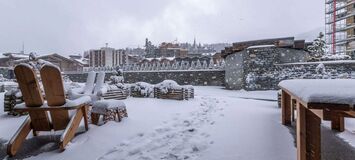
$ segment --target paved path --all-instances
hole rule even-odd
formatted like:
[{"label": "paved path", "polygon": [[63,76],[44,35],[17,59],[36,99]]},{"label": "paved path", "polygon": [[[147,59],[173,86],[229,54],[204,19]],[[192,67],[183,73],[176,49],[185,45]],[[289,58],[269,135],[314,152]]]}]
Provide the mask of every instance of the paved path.
[{"label": "paved path", "polygon": [[[322,151],[322,160],[354,160],[355,158],[355,148],[354,148],[346,142],[337,136],[335,135],[339,132],[333,131],[329,128],[322,126],[321,131],[321,135],[322,135],[321,139]],[[289,128],[291,133],[294,137],[295,142],[293,143],[296,143],[296,137],[295,139],[296,134],[295,129],[295,124],[293,124],[293,126]]]}]

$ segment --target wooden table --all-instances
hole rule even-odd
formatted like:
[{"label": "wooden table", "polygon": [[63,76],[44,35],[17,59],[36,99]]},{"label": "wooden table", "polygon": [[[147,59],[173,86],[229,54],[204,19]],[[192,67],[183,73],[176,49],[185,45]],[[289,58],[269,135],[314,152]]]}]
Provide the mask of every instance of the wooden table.
[{"label": "wooden table", "polygon": [[[344,131],[344,117],[351,117],[355,118],[355,113],[354,106],[347,104],[335,103],[329,102],[311,102],[307,101],[305,97],[301,94],[297,93],[297,89],[294,89],[294,87],[288,87],[281,82],[279,85],[282,90],[281,106],[282,110],[282,125],[290,125],[294,114],[294,108],[293,104],[296,104],[297,112],[297,121],[296,125],[297,139],[297,160],[321,160],[321,129],[320,127],[322,119],[331,121],[331,128],[338,131]],[[305,81],[303,80],[289,80],[294,82],[295,85],[301,85],[310,91],[322,86],[322,83],[315,86],[309,84],[312,83],[301,83],[297,84],[297,81]],[[318,95],[323,93],[320,90],[319,92],[315,91],[313,95]],[[331,87],[333,86],[325,85],[325,82],[323,87]],[[306,95],[308,96],[312,96],[312,93]],[[328,94],[328,97],[331,92],[331,89]],[[344,85],[348,85],[345,82]],[[353,85],[355,86],[355,82]]]}]

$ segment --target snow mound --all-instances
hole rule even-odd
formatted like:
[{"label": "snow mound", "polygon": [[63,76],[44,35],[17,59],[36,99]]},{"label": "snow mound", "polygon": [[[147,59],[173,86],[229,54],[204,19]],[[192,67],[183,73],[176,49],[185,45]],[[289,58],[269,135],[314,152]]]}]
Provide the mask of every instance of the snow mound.
[{"label": "snow mound", "polygon": [[92,106],[93,106],[92,111],[93,113],[97,113],[104,114],[106,113],[106,109],[115,109],[113,108],[125,109],[126,107],[125,103],[119,100],[114,100],[110,99],[112,100],[101,100],[94,102]]},{"label": "snow mound", "polygon": [[172,80],[164,80],[164,81],[160,83],[155,85],[155,87],[159,88],[161,91],[161,92],[165,94],[169,92],[167,91],[174,89],[179,90],[177,89],[182,89],[183,87],[181,86],[176,82]]},{"label": "snow mound", "polygon": [[348,55],[344,54],[326,54],[328,55],[323,55],[321,58],[321,60],[329,61],[330,60],[349,60],[352,58]]}]

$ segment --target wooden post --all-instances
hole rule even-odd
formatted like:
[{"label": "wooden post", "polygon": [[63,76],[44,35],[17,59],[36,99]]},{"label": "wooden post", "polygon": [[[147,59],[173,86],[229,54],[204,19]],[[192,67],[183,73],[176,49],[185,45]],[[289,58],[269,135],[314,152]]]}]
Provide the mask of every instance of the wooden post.
[{"label": "wooden post", "polygon": [[290,125],[291,123],[291,98],[289,94],[284,91],[282,91],[281,100],[282,116],[282,124],[285,125]]},{"label": "wooden post", "polygon": [[342,132],[345,130],[344,119],[344,118],[340,113],[336,112],[333,111],[331,114],[331,127],[332,129],[337,131]]},{"label": "wooden post", "polygon": [[320,150],[321,148],[321,135],[320,128],[321,120],[318,116],[301,104],[297,102],[297,159],[300,160],[320,160],[321,158]]},{"label": "wooden post", "polygon": [[295,111],[297,107],[296,108],[297,103],[296,99],[292,99],[291,102],[292,103],[291,106],[291,119],[293,123],[295,120]]}]

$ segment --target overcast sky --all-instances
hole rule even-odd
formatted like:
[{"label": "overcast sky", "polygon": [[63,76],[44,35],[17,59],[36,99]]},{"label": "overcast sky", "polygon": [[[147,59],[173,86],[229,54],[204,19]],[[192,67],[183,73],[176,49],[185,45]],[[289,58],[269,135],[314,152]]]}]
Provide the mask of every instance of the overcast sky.
[{"label": "overcast sky", "polygon": [[55,0],[0,0],[0,52],[16,52],[21,50],[22,42],[25,42],[25,52],[36,52],[40,54],[56,53],[65,54],[82,53],[86,50],[102,47],[107,42],[111,47],[119,48],[143,46],[146,36],[155,44],[165,41],[170,43],[176,39],[180,42],[192,42],[195,36],[198,42],[205,43],[226,42],[230,43],[239,41],[266,38],[292,36],[319,29],[324,26],[324,0]]}]

